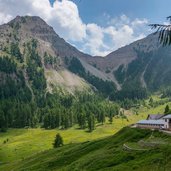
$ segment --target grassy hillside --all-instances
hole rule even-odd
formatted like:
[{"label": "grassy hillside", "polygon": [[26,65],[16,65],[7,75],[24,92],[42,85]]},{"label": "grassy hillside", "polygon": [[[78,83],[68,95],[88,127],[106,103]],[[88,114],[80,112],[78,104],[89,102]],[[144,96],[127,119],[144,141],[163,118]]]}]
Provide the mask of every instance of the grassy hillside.
[{"label": "grassy hillside", "polygon": [[[78,129],[80,127],[76,126],[71,128],[67,130],[60,130],[56,129],[50,130],[46,130],[38,128],[39,129],[9,129],[9,131],[5,133],[0,133],[0,161],[3,163],[14,161],[22,159],[39,152],[53,148],[52,147],[52,143],[56,134],[59,133],[61,134],[64,140],[64,144],[70,144],[84,142],[94,140],[112,135],[122,128],[130,123],[125,120],[117,119],[115,119],[113,124],[105,123],[107,124],[102,125],[98,125],[96,129],[92,132],[88,132],[88,130],[84,130]],[[8,138],[8,142],[4,144],[4,143]]]},{"label": "grassy hillside", "polygon": [[[129,171],[136,170],[140,171],[155,170],[169,170],[171,166],[171,147],[170,145],[171,141],[171,137],[158,132],[152,132],[148,130],[144,130],[126,127],[113,136],[103,139],[90,142],[79,143],[69,144],[57,149],[48,150],[44,152],[37,154],[17,162],[10,164],[4,165],[1,169],[6,171],[11,170],[17,171],[24,170],[48,171],[49,170],[76,170],[74,171],[81,170],[107,170],[114,170],[121,171],[125,170]],[[133,144],[137,144],[138,148],[131,147],[131,150],[127,150],[122,147],[124,143]],[[145,142],[144,145],[139,145],[142,140]],[[158,145],[150,145],[155,142]],[[160,141],[158,140],[160,137]]]},{"label": "grassy hillside", "polygon": [[[65,147],[75,146],[77,144],[83,143],[89,141],[99,140],[113,135],[126,126],[136,122],[141,119],[145,119],[149,113],[163,113],[166,104],[152,108],[139,107],[138,114],[134,114],[134,109],[129,110],[124,113],[127,117],[127,119],[115,118],[113,123],[109,124],[107,117],[104,125],[99,124],[94,131],[90,133],[87,129],[83,130],[79,129],[79,126],[75,125],[75,126],[69,129],[65,130],[54,129],[50,130],[40,129],[41,128],[33,129],[10,129],[5,133],[0,133],[0,171],[2,166],[4,171],[4,164],[8,164],[5,167],[5,171],[11,167],[11,162],[16,162],[38,154],[42,154],[43,151],[52,150],[52,143],[56,134],[59,133],[61,134],[64,140]],[[157,96],[153,96],[154,101],[158,101],[161,99]],[[137,147],[136,144],[129,143],[129,145]],[[4,143],[5,142],[8,138],[8,142]],[[169,101],[169,107],[171,104]]]}]

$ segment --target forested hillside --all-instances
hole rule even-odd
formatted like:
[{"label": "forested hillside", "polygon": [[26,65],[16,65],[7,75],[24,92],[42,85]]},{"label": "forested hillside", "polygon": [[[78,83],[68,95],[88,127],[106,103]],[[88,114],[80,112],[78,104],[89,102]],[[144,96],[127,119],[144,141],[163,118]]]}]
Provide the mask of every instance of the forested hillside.
[{"label": "forested hillside", "polygon": [[[48,129],[58,128],[65,129],[72,127],[74,124],[78,124],[81,129],[89,128],[89,132],[95,130],[95,123],[104,123],[107,116],[112,121],[113,116],[119,114],[119,106],[115,103],[107,103],[103,96],[105,92],[94,94],[90,88],[83,88],[80,90],[76,87],[74,91],[71,93],[66,90],[62,90],[63,87],[61,87],[57,84],[53,84],[53,82],[49,82],[49,76],[46,74],[51,72],[56,73],[63,70],[67,70],[62,63],[62,60],[59,55],[56,55],[51,52],[43,50],[41,52],[41,44],[38,39],[30,38],[21,43],[20,38],[21,34],[18,34],[21,24],[33,18],[22,17],[11,22],[8,27],[13,30],[10,35],[13,42],[11,40],[1,44],[0,57],[0,110],[0,131],[5,131],[9,128],[25,128],[32,127],[30,128],[42,127]],[[83,79],[82,83],[88,84]],[[76,79],[71,81],[80,81]],[[0,40],[4,42],[4,39]],[[75,67],[74,63],[72,67]],[[77,78],[75,75],[73,78]],[[71,88],[72,84],[69,88]]]},{"label": "forested hillside", "polygon": [[[127,109],[141,103],[150,95],[167,87],[171,84],[171,80],[169,79],[171,58],[170,47],[162,47],[157,44],[156,36],[151,35],[146,38],[131,44],[116,51],[110,54],[105,58],[95,57],[82,53],[59,37],[54,31],[52,27],[48,26],[41,18],[37,17],[18,17],[6,24],[0,26],[0,33],[2,37],[0,41],[0,128],[2,132],[8,128],[39,127],[43,127],[47,129],[52,128],[59,128],[66,129],[78,123],[82,129],[89,127],[91,132],[94,128],[96,123],[103,123],[107,116],[112,123],[113,116],[119,114],[119,110],[120,106]],[[117,89],[119,84],[120,90]],[[126,59],[127,63],[124,62]]]},{"label": "forested hillside", "polygon": [[105,121],[105,117],[111,118],[119,113],[119,106],[113,103],[109,104],[99,95],[91,94],[86,94],[77,92],[75,95],[67,94],[63,94],[55,89],[50,94],[47,90],[47,82],[45,77],[44,70],[47,65],[51,65],[56,68],[57,63],[56,58],[49,56],[45,53],[43,57],[44,62],[37,51],[37,41],[33,39],[24,46],[23,54],[22,55],[17,44],[13,44],[8,48],[4,49],[3,52],[7,55],[0,58],[1,72],[2,79],[0,88],[1,92],[0,97],[0,127],[1,131],[5,131],[8,128],[17,128],[32,127],[32,128],[40,126],[48,129],[59,128],[66,129],[73,126],[73,124],[79,124],[81,129],[85,129],[88,125],[89,130],[92,131],[95,129],[95,122],[103,123]]}]

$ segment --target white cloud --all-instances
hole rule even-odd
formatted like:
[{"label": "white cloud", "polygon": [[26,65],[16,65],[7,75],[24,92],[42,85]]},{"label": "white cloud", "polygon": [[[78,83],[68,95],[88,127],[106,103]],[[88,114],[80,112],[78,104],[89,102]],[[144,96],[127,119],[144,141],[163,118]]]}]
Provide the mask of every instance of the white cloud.
[{"label": "white cloud", "polygon": [[82,21],[79,16],[79,12],[77,6],[73,2],[66,0],[62,0],[64,1],[56,1],[53,6],[52,16],[53,15],[54,15],[51,19],[50,24],[56,23],[55,26],[56,31],[62,35],[68,40],[77,41],[79,41],[84,40],[82,39],[86,37],[86,26]]},{"label": "white cloud", "polygon": [[131,22],[131,25],[134,27],[138,27],[143,25],[148,24],[148,20],[147,19],[143,19],[141,20],[137,18]]},{"label": "white cloud", "polygon": [[104,16],[106,16],[107,22],[107,26],[102,27],[94,23],[85,24],[80,17],[79,12],[77,5],[73,2],[69,0],[56,0],[52,6],[50,5],[49,0],[0,0],[0,24],[6,23],[13,18],[18,15],[24,16],[25,15],[34,15],[39,16],[43,19],[49,24],[54,27],[54,30],[62,37],[69,42],[78,45],[79,43],[79,48],[85,52],[89,53],[93,55],[101,55],[103,56],[120,47],[130,43],[136,40],[145,36],[142,32],[142,28],[149,22],[145,19],[141,19],[135,18],[137,19],[132,20],[124,14],[119,17],[113,18],[109,15],[105,13]]},{"label": "white cloud", "polygon": [[86,38],[84,42],[84,49],[87,50],[85,49],[89,50],[90,53],[94,55],[104,55],[106,54],[106,50],[108,47],[104,44],[103,40],[105,35],[104,36],[103,28],[102,28],[96,24],[92,23],[93,24],[88,24],[86,28],[86,32],[87,34]]},{"label": "white cloud", "polygon": [[144,31],[143,28],[145,29],[145,25],[149,22],[145,19],[141,19],[135,18],[137,19],[132,20],[125,15],[120,15],[122,16],[115,18],[111,18],[108,14],[103,14],[108,18],[108,22],[106,27],[101,27],[95,24],[87,24],[88,32],[91,30],[91,35],[88,34],[87,38],[85,42],[84,51],[88,51],[90,53],[94,55],[99,55],[104,56],[117,49],[132,42],[145,37]]},{"label": "white cloud", "polygon": [[[67,0],[56,0],[53,6],[50,5],[49,0],[14,0],[9,0],[3,1],[5,0],[0,0],[0,10],[2,14],[1,16],[0,14],[0,23],[3,23],[9,21],[13,16],[13,18],[17,15],[34,15],[39,16],[45,20],[48,24],[52,25],[57,33],[61,36],[67,40],[71,40],[78,41],[82,40],[86,35],[86,27],[84,23],[82,21],[79,16],[78,8],[77,8],[76,4],[71,1]],[[4,16],[8,16],[4,22]]]},{"label": "white cloud", "polygon": [[2,13],[1,11],[0,13],[0,24],[2,24],[6,23],[13,18],[11,15]]}]

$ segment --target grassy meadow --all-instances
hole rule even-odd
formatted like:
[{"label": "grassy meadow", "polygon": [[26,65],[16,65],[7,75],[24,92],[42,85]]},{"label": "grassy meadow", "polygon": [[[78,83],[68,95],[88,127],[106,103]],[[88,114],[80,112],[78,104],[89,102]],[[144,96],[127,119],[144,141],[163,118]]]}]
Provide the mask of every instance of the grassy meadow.
[{"label": "grassy meadow", "polygon": [[[47,150],[52,149],[52,145],[54,138],[57,133],[60,133],[63,138],[65,145],[70,144],[81,143],[89,141],[92,141],[104,138],[104,137],[108,137],[116,133],[124,127],[136,122],[141,119],[145,119],[149,113],[163,113],[166,104],[160,105],[154,108],[150,108],[140,107],[138,111],[138,114],[134,114],[134,110],[129,110],[124,112],[128,119],[114,118],[113,124],[109,124],[107,118],[104,125],[96,125],[96,129],[91,133],[86,130],[81,130],[77,125],[67,130],[58,130],[60,129],[47,130],[39,128],[35,129],[10,129],[5,133],[0,133],[0,167],[5,164],[9,164],[13,162],[19,161],[37,154]],[[168,104],[171,105],[170,101]],[[154,100],[158,100],[157,98]]]},{"label": "grassy meadow", "polygon": [[[13,163],[3,164],[0,168],[0,170],[7,171],[67,171],[107,171],[136,171],[170,171],[171,165],[171,137],[157,131],[153,132],[146,130],[126,127],[124,128],[114,135],[105,138],[82,143],[75,143],[66,145],[60,148],[47,150],[43,152],[32,155],[25,159],[19,160]],[[125,143],[129,146],[131,146],[131,150],[123,148]],[[153,142],[159,142],[153,146],[148,143]],[[145,146],[139,143],[142,141],[146,142]],[[138,150],[140,149],[146,149],[144,150]],[[148,146],[148,148],[144,147]]]}]

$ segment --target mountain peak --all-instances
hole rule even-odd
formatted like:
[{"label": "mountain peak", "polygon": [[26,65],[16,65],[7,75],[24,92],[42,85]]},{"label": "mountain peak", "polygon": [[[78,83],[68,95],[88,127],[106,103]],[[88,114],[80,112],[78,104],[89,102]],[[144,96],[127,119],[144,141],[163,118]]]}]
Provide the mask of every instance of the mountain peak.
[{"label": "mountain peak", "polygon": [[39,34],[55,34],[55,33],[52,27],[49,26],[44,20],[37,16],[15,16],[17,17],[13,19],[13,20],[6,24],[8,25],[12,28],[16,30],[19,30],[23,32],[28,32],[26,33],[30,32],[32,35]]},{"label": "mountain peak", "polygon": [[38,22],[43,24],[47,24],[46,23],[43,19],[38,16],[18,16],[20,15],[17,16],[12,20],[8,23],[19,23],[17,22],[21,23],[34,22]]}]

